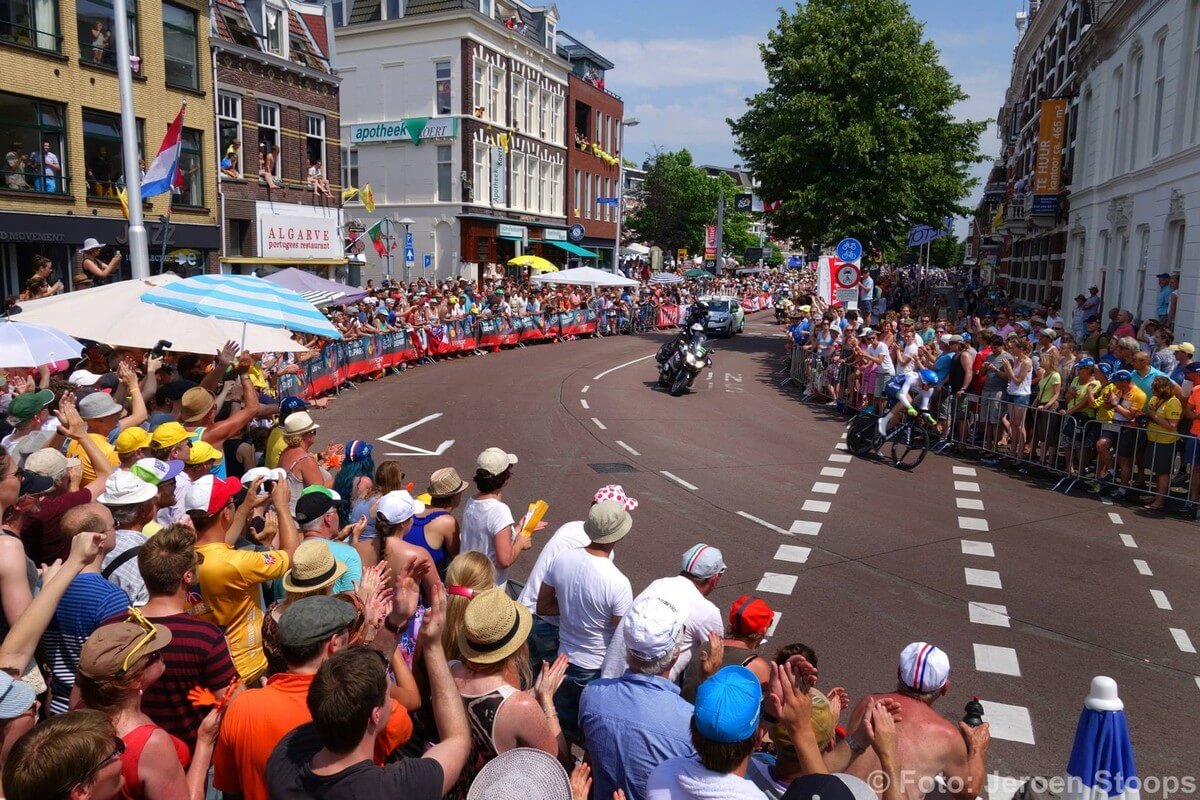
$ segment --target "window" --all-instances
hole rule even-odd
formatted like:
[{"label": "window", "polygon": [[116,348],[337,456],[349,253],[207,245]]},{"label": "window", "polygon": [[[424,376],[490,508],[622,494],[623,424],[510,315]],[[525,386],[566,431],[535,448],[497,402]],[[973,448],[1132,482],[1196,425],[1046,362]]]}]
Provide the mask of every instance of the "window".
[{"label": "window", "polygon": [[181,138],[179,169],[182,176],[182,184],[175,189],[174,205],[200,207],[204,206],[203,175],[201,168],[203,152],[202,132],[198,130],[183,128]]},{"label": "window", "polygon": [[279,106],[273,103],[259,102],[258,107],[258,121],[259,155],[260,161],[273,152],[275,153],[273,175],[277,180],[280,176],[282,159],[279,152],[281,144],[280,137],[279,112]]},{"label": "window", "polygon": [[1170,273],[1177,273],[1182,271],[1186,231],[1186,226],[1183,220],[1178,220],[1169,224],[1167,248],[1166,271]]},{"label": "window", "polygon": [[550,140],[556,144],[562,145],[564,142],[564,96],[560,94],[556,94],[553,99],[552,123],[553,127],[551,133]]},{"label": "window", "polygon": [[545,28],[545,37],[544,44],[546,48],[552,52],[556,51],[556,44],[557,24],[547,18]]},{"label": "window", "polygon": [[1119,68],[1114,72],[1114,85],[1113,96],[1114,100],[1111,131],[1112,139],[1112,146],[1110,158],[1111,167],[1110,175],[1114,176],[1118,174],[1120,170],[1122,111],[1123,89],[1124,80],[1123,69]]},{"label": "window", "polygon": [[288,27],[285,15],[285,11],[281,8],[265,4],[263,8],[266,51],[286,58],[286,49],[287,37],[285,33]]},{"label": "window", "polygon": [[577,169],[574,172],[573,205],[573,210],[576,217],[580,216],[581,212],[581,193],[582,189],[581,182],[581,171]]},{"label": "window", "polygon": [[386,0],[384,4],[384,19],[401,19],[404,15],[404,4],[403,0]]},{"label": "window", "polygon": [[551,182],[551,175],[552,165],[547,161],[539,161],[540,171],[539,180],[540,184],[539,191],[539,199],[538,208],[541,213],[548,213],[552,205]]},{"label": "window", "polygon": [[50,193],[66,193],[69,180],[64,148],[65,134],[63,106],[12,94],[0,93],[0,139],[8,148],[4,162],[0,166],[4,174],[3,188],[13,190],[28,190]]},{"label": "window", "polygon": [[[359,187],[358,151],[350,148],[344,148],[341,165],[342,179],[342,183],[343,187]],[[350,202],[361,202],[357,195]]]},{"label": "window", "polygon": [[527,88],[527,99],[524,130],[528,135],[535,136],[540,135],[540,119],[537,110],[541,101],[541,95],[540,88],[535,82],[529,81]]},{"label": "window", "polygon": [[231,37],[236,44],[256,50],[260,50],[259,37],[250,26],[243,13],[226,8],[221,8],[221,15],[230,33]]},{"label": "window", "polygon": [[489,75],[490,93],[486,115],[489,120],[501,124],[505,124],[505,113],[507,105],[505,79],[505,71],[494,65],[489,65]]},{"label": "window", "polygon": [[1194,9],[1194,26],[1191,57],[1192,93],[1191,141],[1194,144],[1200,141],[1200,6]]},{"label": "window", "polygon": [[487,65],[483,62],[479,61],[475,61],[473,67],[473,101],[475,108],[475,116],[480,117],[483,115],[487,101]]},{"label": "window", "polygon": [[439,145],[436,152],[437,164],[437,201],[442,202],[452,202],[452,147],[448,145]]},{"label": "window", "polygon": [[222,158],[229,153],[231,147],[236,146],[232,155],[232,167],[239,173],[243,173],[243,163],[241,138],[242,134],[241,96],[223,92],[219,92],[217,106],[218,135],[220,151]]},{"label": "window", "polygon": [[494,18],[494,0],[479,0],[479,9],[481,13],[490,18]]},{"label": "window", "polygon": [[601,206],[598,205],[598,201],[602,196],[602,180],[600,175],[594,176],[595,185],[593,201],[595,209],[595,218],[600,221],[602,218]]},{"label": "window", "polygon": [[582,212],[584,218],[591,219],[593,207],[591,189],[592,186],[590,173],[584,173],[583,178],[584,187]]},{"label": "window", "polygon": [[344,0],[333,0],[332,7],[333,27],[341,27],[347,24],[345,12],[345,5]]},{"label": "window", "polygon": [[325,71],[325,58],[311,47],[307,39],[303,34],[291,33],[288,38],[290,58],[293,62],[318,71]]},{"label": "window", "polygon": [[538,192],[539,186],[539,174],[540,161],[535,157],[531,155],[526,157],[526,207],[531,211],[537,211],[539,204]]},{"label": "window", "polygon": [[308,166],[320,165],[323,169],[325,150],[325,120],[323,116],[309,113],[305,115],[306,119],[306,157]]},{"label": "window", "polygon": [[1118,259],[1116,264],[1117,268],[1117,298],[1116,307],[1125,309],[1124,297],[1126,268],[1126,262],[1130,238],[1127,230],[1123,229],[1118,232]]},{"label": "window", "polygon": [[1140,161],[1139,144],[1140,108],[1142,91],[1143,53],[1138,52],[1134,59],[1130,76],[1131,82],[1130,90],[1131,92],[1129,114],[1130,132],[1129,158],[1128,163],[1130,171],[1135,169]]},{"label": "window", "polygon": [[[114,14],[111,0],[76,0],[77,26],[81,61],[116,68],[116,42],[113,36]],[[127,16],[131,55],[138,55],[137,36],[137,0],[127,0]]]},{"label": "window", "polygon": [[562,186],[564,170],[563,166],[557,164],[552,166],[551,173],[551,199],[549,213],[555,215],[562,215],[563,211],[563,190]]},{"label": "window", "polygon": [[526,160],[524,155],[515,152],[511,154],[512,183],[512,191],[511,204],[514,209],[523,209],[527,207],[525,175]]},{"label": "window", "polygon": [[435,61],[435,115],[447,115],[452,113],[451,101],[452,96],[451,61]]},{"label": "window", "polygon": [[1141,318],[1145,297],[1146,276],[1148,264],[1150,243],[1150,230],[1148,226],[1140,226],[1139,231],[1139,255],[1138,268],[1136,274],[1136,284],[1134,297],[1136,304],[1132,309],[1135,319]]},{"label": "window", "polygon": [[511,116],[513,129],[524,130],[524,126],[522,122],[525,111],[525,96],[526,82],[524,79],[514,76],[512,90],[511,107],[512,105]]},{"label": "window", "polygon": [[472,198],[475,203],[487,203],[490,193],[489,146],[484,142],[475,141],[473,145],[473,185]]},{"label": "window", "polygon": [[191,89],[199,89],[198,56],[198,44],[195,12],[167,3],[163,3],[163,33],[165,58],[166,84]]},{"label": "window", "polygon": [[[1155,43],[1156,50],[1155,73],[1153,96],[1152,129],[1151,133],[1152,139],[1151,156],[1155,157],[1159,154],[1161,146],[1162,119],[1165,96],[1165,52],[1166,38],[1164,33]],[[1196,79],[1200,79],[1199,74]]]},{"label": "window", "polygon": [[[115,197],[116,187],[124,184],[121,126],[120,116],[84,110],[82,115],[85,164],[87,179],[87,196],[92,197]],[[138,152],[143,153],[141,122],[138,120]]]},{"label": "window", "polygon": [[0,0],[0,41],[9,42],[57,53],[61,52],[61,39],[59,35],[58,8],[56,0]]}]

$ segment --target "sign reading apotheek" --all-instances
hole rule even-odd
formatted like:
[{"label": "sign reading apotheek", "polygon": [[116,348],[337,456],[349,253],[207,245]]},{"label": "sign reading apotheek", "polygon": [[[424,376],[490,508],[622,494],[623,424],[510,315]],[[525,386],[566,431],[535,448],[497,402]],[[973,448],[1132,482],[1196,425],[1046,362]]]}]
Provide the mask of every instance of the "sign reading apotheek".
[{"label": "sign reading apotheek", "polygon": [[491,167],[490,171],[491,189],[490,201],[493,206],[507,204],[507,177],[508,173],[507,162],[507,149],[497,146],[491,148]]},{"label": "sign reading apotheek", "polygon": [[423,139],[440,139],[456,137],[458,130],[458,119],[453,117],[444,118],[409,118],[400,120],[349,125],[349,140],[355,144],[362,144],[397,141],[410,141],[418,145]]},{"label": "sign reading apotheek", "polygon": [[313,258],[344,258],[343,245],[336,218],[304,217],[281,215],[260,215],[258,222],[259,256],[295,260]]}]

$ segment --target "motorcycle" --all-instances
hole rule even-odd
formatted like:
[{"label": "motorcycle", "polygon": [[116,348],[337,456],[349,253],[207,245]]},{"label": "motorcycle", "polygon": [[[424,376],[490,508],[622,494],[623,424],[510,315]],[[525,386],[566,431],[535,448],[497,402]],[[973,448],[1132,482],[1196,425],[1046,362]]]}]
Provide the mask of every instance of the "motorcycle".
[{"label": "motorcycle", "polygon": [[705,368],[711,368],[712,364],[708,342],[703,325],[697,323],[691,326],[687,340],[683,342],[673,341],[666,344],[659,350],[659,385],[668,389],[672,397],[678,397],[693,385],[698,374]]}]

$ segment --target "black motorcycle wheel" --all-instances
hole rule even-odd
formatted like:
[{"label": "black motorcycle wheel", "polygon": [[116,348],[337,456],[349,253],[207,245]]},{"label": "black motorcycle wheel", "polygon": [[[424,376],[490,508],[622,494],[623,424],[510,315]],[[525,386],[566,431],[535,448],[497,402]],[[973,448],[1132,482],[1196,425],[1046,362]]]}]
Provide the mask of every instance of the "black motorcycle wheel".
[{"label": "black motorcycle wheel", "polygon": [[664,372],[660,370],[658,378],[658,386],[665,388],[669,386],[669,382]]},{"label": "black motorcycle wheel", "polygon": [[671,396],[676,397],[680,396],[687,390],[689,383],[689,374],[687,370],[681,369],[677,374],[670,388],[670,392]]}]

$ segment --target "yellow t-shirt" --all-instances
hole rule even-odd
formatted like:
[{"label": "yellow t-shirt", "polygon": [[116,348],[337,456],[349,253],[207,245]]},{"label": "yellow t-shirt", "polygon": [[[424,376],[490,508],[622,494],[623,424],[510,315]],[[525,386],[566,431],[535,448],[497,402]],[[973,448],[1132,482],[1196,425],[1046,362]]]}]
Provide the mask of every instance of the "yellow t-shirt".
[{"label": "yellow t-shirt", "polygon": [[[1177,423],[1182,414],[1182,406],[1178,397],[1173,396],[1164,401],[1154,397],[1146,408],[1153,411],[1158,416]],[[1146,434],[1148,441],[1159,444],[1169,444],[1175,442],[1179,437],[1176,432],[1151,421],[1148,425]]]},{"label": "yellow t-shirt", "polygon": [[278,467],[280,455],[286,448],[286,443],[284,439],[283,430],[281,426],[274,426],[269,433],[265,448],[264,457],[264,466],[269,469],[274,469]]},{"label": "yellow t-shirt", "polygon": [[259,584],[282,577],[289,568],[289,559],[285,551],[264,551],[238,550],[224,543],[211,543],[195,547],[203,559],[198,569],[198,578],[201,604],[191,609],[191,613],[220,625],[224,631],[235,667],[243,680],[251,680],[261,675],[268,666],[262,649],[261,632],[263,614],[259,602]]},{"label": "yellow t-shirt", "polygon": [[[69,445],[66,452],[67,458],[76,457],[81,460],[83,472],[83,484],[86,485],[96,478],[96,471],[79,442],[72,440]],[[102,453],[106,456],[110,465],[115,468],[120,467],[120,460],[115,450],[104,435],[97,433],[88,433]]]},{"label": "yellow t-shirt", "polygon": [[1115,414],[1111,420],[1117,423],[1133,423],[1137,418],[1146,405],[1146,396],[1142,390],[1134,384],[1130,383],[1128,392],[1121,396],[1118,405],[1124,410],[1119,414]]}]

